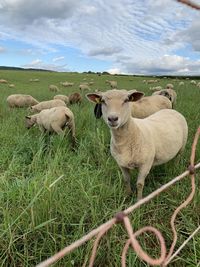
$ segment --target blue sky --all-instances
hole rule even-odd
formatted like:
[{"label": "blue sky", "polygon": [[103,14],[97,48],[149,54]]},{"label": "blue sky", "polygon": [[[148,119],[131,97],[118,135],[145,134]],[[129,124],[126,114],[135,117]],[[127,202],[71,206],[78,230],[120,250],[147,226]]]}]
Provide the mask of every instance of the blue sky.
[{"label": "blue sky", "polygon": [[[60,71],[108,71],[112,73],[151,74],[200,75],[200,12],[179,3],[175,0],[92,0],[50,0],[46,1],[30,0],[0,0],[0,65],[30,68],[41,68]],[[200,0],[194,1],[200,4]]]}]

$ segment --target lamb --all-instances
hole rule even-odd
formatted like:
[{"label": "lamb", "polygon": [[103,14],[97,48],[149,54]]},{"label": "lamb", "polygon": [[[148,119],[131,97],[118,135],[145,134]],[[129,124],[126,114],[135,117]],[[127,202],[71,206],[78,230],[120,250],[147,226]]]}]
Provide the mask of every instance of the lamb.
[{"label": "lamb", "polygon": [[69,97],[65,95],[58,95],[54,96],[54,99],[59,99],[65,102],[67,106],[68,103],[69,105]]},{"label": "lamb", "polygon": [[130,103],[131,109],[131,114],[133,117],[142,119],[147,117],[158,111],[162,109],[170,109],[172,108],[172,104],[170,101],[170,100],[163,96],[159,95],[153,95],[155,96],[151,96],[143,97],[137,101],[135,102]]},{"label": "lamb", "polygon": [[9,96],[8,95],[7,102],[10,108],[15,108],[15,107],[19,108],[24,107],[30,107],[30,106],[38,104],[39,102],[34,98],[30,95],[18,94],[14,94]]},{"label": "lamb", "polygon": [[164,90],[157,91],[152,94],[153,95],[161,95],[166,97],[171,101],[173,109],[175,104],[176,104],[177,94],[173,89],[162,89]]},{"label": "lamb", "polygon": [[75,127],[74,116],[72,112],[69,108],[61,106],[52,108],[48,109],[45,109],[38,113],[31,116],[26,116],[25,119],[26,117],[25,125],[26,123],[26,128],[30,128],[35,124],[37,124],[42,132],[54,132],[58,134],[62,134],[65,127],[66,127],[67,125],[71,132],[73,147],[75,144]]},{"label": "lamb", "polygon": [[138,100],[143,96],[143,92],[120,90],[110,90],[106,92],[93,93],[87,94],[87,98],[91,101],[97,104],[101,103],[103,118],[110,129],[111,135],[111,140],[110,147],[111,153],[119,166],[123,174],[126,186],[127,192],[132,193],[130,182],[131,177],[130,172],[131,169],[138,168],[139,172],[137,180],[137,198],[139,201],[142,197],[145,179],[153,166],[160,165],[167,162],[175,157],[178,153],[183,151],[187,141],[188,129],[187,123],[183,115],[174,110],[168,109],[161,110],[150,116],[144,119],[136,119],[131,117],[131,107],[130,103]]},{"label": "lamb", "polygon": [[70,95],[69,98],[69,103],[72,104],[76,104],[76,103],[80,104],[82,102],[82,98],[80,94],[78,93],[74,93]]},{"label": "lamb", "polygon": [[53,92],[58,92],[59,90],[57,86],[55,85],[49,85],[49,90]]},{"label": "lamb", "polygon": [[62,106],[66,107],[66,106],[65,102],[59,99],[55,99],[53,100],[43,101],[37,104],[30,107],[30,110],[33,112],[39,112],[45,109],[49,109],[55,107]]}]

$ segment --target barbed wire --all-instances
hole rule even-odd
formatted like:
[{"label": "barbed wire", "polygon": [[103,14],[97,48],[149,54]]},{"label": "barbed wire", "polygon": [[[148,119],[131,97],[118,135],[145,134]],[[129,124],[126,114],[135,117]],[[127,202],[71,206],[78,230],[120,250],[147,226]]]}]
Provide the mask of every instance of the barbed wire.
[{"label": "barbed wire", "polygon": [[[43,262],[37,265],[37,267],[47,267],[54,263],[95,236],[97,237],[94,243],[89,263],[89,267],[93,267],[96,256],[98,246],[101,239],[112,227],[114,225],[122,222],[128,234],[129,238],[126,243],[123,250],[121,263],[122,267],[126,267],[126,257],[130,244],[132,247],[140,259],[145,261],[151,265],[158,265],[167,266],[171,261],[189,241],[200,229],[200,225],[179,248],[173,255],[174,248],[177,240],[177,233],[175,227],[175,220],[178,213],[190,203],[194,196],[195,190],[195,170],[200,169],[200,163],[194,165],[195,159],[196,148],[197,144],[200,134],[200,126],[196,132],[192,146],[190,161],[190,165],[187,171],[186,171],[150,194],[125,210],[121,212],[117,213],[115,217],[108,221],[73,243]],[[173,241],[168,254],[166,257],[166,251],[167,251],[164,238],[163,237],[159,230],[151,226],[147,226],[142,228],[135,232],[133,230],[132,226],[128,217],[129,214],[142,205],[148,202],[161,193],[177,182],[181,180],[190,174],[191,180],[192,191],[188,197],[174,212],[171,219],[171,226],[173,233]],[[161,250],[159,258],[151,258],[141,247],[139,243],[136,238],[144,232],[152,232],[156,236],[159,241]]]},{"label": "barbed wire", "polygon": [[192,1],[188,0],[176,0],[176,1],[186,5],[190,7],[195,9],[200,10],[200,5],[197,4]]}]

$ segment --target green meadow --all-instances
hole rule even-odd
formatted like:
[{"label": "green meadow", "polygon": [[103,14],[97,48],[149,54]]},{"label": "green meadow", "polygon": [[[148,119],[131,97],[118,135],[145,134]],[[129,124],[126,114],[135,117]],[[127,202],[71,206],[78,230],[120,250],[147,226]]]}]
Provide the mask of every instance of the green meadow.
[{"label": "green meadow", "polygon": [[[96,120],[93,113],[94,105],[87,100],[83,94],[82,104],[69,106],[75,116],[77,147],[74,152],[71,148],[69,134],[67,130],[64,136],[44,136],[36,126],[29,130],[25,129],[25,116],[31,113],[25,108],[9,110],[5,99],[11,94],[19,93],[31,95],[40,101],[52,99],[56,93],[50,92],[48,87],[51,83],[61,88],[59,93],[68,95],[74,92],[79,92],[78,86],[86,77],[86,82],[94,78],[94,83],[90,90],[108,90],[110,86],[104,82],[108,79],[118,81],[118,89],[136,89],[142,91],[147,95],[151,94],[149,87],[160,85],[164,87],[167,83],[173,83],[178,96],[175,109],[182,113],[188,122],[189,130],[188,141],[184,152],[181,156],[161,166],[153,168],[146,179],[144,190],[144,197],[187,169],[194,135],[200,123],[200,88],[190,84],[190,80],[182,79],[178,81],[170,78],[160,78],[158,83],[149,85],[142,82],[143,79],[153,79],[145,77],[123,76],[114,76],[91,74],[63,73],[36,71],[10,71],[0,70],[0,79],[5,79],[14,84],[15,88],[9,88],[7,84],[0,84],[0,266],[11,267],[24,267],[35,266],[93,229],[110,219],[118,212],[129,207],[136,202],[136,193],[131,197],[126,196],[121,172],[109,151],[110,133],[108,128],[102,119]],[[151,225],[159,229],[164,235],[168,250],[171,244],[172,236],[170,225],[170,217],[175,209],[189,194],[191,189],[189,176],[181,181],[144,206],[132,213],[129,217],[135,230],[147,225]],[[102,267],[120,266],[122,250],[128,236],[122,225],[116,225],[102,238],[97,254],[95,266]],[[180,212],[176,221],[176,227],[178,231],[177,249],[200,224],[200,174],[197,170],[196,179],[196,194],[191,204]],[[200,266],[200,232],[184,248],[169,266]],[[94,238],[53,265],[65,267],[88,265]],[[159,249],[155,236],[145,234],[139,238],[144,249],[153,257],[159,256]],[[141,262],[130,248],[127,258],[127,266],[135,266],[139,267],[148,266],[145,262]],[[74,82],[74,87],[62,88],[60,83],[65,81]],[[200,144],[197,145],[196,162],[200,162]],[[136,184],[137,171],[132,171],[132,185]],[[39,78],[39,82],[32,82],[28,80]],[[177,86],[183,80],[185,86]]]}]

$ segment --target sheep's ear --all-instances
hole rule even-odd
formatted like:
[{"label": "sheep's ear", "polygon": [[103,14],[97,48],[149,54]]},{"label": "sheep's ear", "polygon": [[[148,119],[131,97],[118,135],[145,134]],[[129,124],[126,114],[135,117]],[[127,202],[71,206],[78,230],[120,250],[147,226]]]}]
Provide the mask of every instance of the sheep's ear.
[{"label": "sheep's ear", "polygon": [[31,119],[31,116],[25,116],[26,119]]},{"label": "sheep's ear", "polygon": [[97,120],[98,119],[102,116],[102,111],[101,104],[96,104],[94,109],[94,113]]},{"label": "sheep's ear", "polygon": [[137,91],[133,91],[129,93],[128,96],[128,101],[133,102],[133,101],[137,101],[143,97],[144,95],[144,93],[142,92]]},{"label": "sheep's ear", "polygon": [[90,93],[86,95],[86,98],[90,101],[97,104],[100,104],[101,102],[102,97],[101,94],[97,93]]}]

